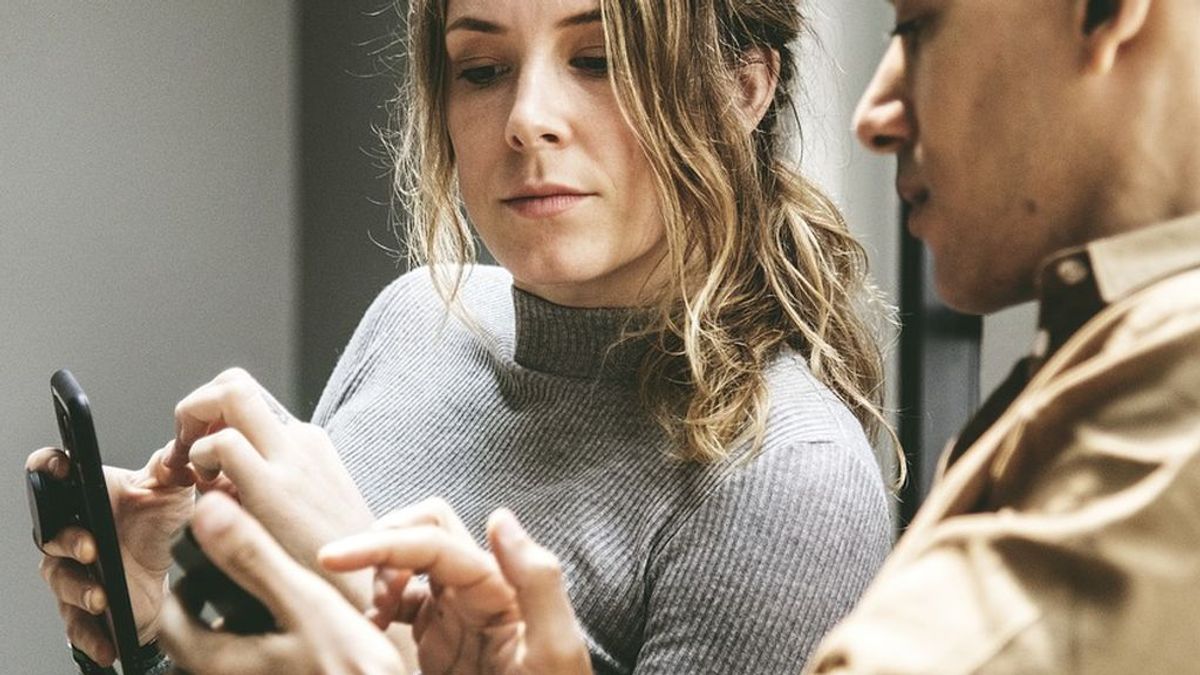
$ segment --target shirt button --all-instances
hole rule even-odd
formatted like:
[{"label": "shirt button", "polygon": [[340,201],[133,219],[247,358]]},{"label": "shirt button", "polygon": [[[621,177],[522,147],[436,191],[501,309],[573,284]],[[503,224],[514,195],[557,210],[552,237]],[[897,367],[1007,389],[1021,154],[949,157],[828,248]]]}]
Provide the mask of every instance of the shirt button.
[{"label": "shirt button", "polygon": [[1089,275],[1088,267],[1082,262],[1075,258],[1068,258],[1057,264],[1056,273],[1062,283],[1071,286],[1077,285],[1087,279]]}]

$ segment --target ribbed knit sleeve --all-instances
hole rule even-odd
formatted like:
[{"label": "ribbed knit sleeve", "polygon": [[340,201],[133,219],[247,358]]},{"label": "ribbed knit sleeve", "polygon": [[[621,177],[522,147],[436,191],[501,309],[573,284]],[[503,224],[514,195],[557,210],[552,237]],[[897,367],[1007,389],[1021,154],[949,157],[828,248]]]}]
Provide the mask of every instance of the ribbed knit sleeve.
[{"label": "ribbed knit sleeve", "polygon": [[326,426],[337,410],[353,393],[358,382],[362,379],[365,362],[373,339],[379,333],[387,315],[403,308],[406,289],[412,282],[411,273],[394,280],[376,297],[360,321],[325,386],[311,419],[312,424]]},{"label": "ribbed knit sleeve", "polygon": [[852,607],[886,556],[890,543],[890,526],[886,498],[878,470],[837,443],[813,442],[767,451],[750,465],[737,470],[673,532],[668,532],[650,562],[645,636],[634,673],[797,673],[818,641]]}]

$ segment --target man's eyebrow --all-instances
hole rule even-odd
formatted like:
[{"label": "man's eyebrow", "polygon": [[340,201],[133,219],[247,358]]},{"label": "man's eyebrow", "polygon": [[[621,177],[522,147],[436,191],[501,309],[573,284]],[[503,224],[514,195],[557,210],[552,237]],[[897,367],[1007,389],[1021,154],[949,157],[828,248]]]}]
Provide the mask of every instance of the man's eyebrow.
[{"label": "man's eyebrow", "polygon": [[[468,16],[464,16],[457,19],[448,25],[445,32],[449,33],[456,30],[465,30],[490,34],[502,34],[507,32],[507,28],[492,22]],[[556,23],[556,28],[560,29],[596,23],[602,21],[602,14],[600,9],[595,9],[567,17]]]}]

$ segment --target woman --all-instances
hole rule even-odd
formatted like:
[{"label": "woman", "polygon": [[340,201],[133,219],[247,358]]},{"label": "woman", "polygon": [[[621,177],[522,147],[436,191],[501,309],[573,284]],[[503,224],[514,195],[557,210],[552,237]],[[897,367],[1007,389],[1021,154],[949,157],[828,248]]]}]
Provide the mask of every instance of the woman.
[{"label": "woman", "polygon": [[[532,536],[558,555],[594,670],[602,672],[768,672],[795,667],[863,590],[891,544],[885,490],[862,428],[879,429],[880,357],[862,317],[865,290],[863,254],[828,201],[782,161],[788,140],[780,129],[795,71],[789,47],[803,24],[789,1],[665,2],[658,0],[422,0],[409,3],[409,88],[400,99],[405,108],[398,190],[413,221],[409,240],[422,267],[396,281],[374,302],[340,361],[313,418],[329,435],[292,421],[244,372],[229,372],[192,394],[177,409],[179,436],[162,454],[164,468],[233,484],[243,505],[296,557],[313,568],[320,545],[365,528],[370,512],[384,513],[436,494],[442,499],[402,509],[384,522],[395,527],[432,527],[468,542],[490,512],[503,504],[520,513]],[[448,597],[405,583],[413,570],[400,565],[384,572],[372,599],[367,579],[328,576],[359,609],[375,604],[377,621],[439,617]],[[417,640],[424,669],[460,666],[436,645],[439,631],[421,624]],[[468,220],[504,269],[474,266]],[[205,671],[182,640],[171,640],[177,654],[191,670]]]}]

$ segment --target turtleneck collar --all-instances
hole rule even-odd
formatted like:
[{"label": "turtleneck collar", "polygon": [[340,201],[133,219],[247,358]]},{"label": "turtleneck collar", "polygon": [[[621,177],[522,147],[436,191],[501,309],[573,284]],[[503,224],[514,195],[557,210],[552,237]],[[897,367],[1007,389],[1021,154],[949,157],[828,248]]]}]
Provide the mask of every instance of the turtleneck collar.
[{"label": "turtleneck collar", "polygon": [[620,339],[625,329],[637,326],[638,319],[644,320],[645,312],[626,308],[575,308],[558,305],[513,286],[512,290],[515,320],[515,338],[514,359],[521,366],[532,370],[565,377],[614,380],[633,379],[649,345],[646,339]]}]

